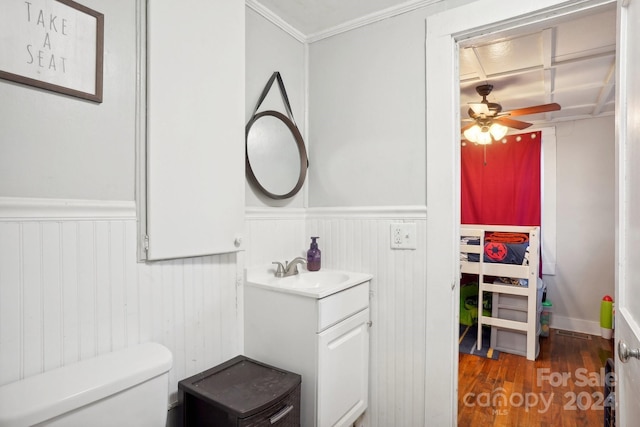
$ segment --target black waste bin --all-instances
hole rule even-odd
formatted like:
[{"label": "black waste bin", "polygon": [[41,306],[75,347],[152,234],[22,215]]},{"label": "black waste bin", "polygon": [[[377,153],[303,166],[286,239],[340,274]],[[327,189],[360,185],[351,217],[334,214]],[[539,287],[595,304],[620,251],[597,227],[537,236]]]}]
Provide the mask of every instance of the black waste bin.
[{"label": "black waste bin", "polygon": [[228,361],[179,382],[178,387],[183,409],[184,427],[263,427],[300,427],[300,394],[301,376],[240,355]]}]

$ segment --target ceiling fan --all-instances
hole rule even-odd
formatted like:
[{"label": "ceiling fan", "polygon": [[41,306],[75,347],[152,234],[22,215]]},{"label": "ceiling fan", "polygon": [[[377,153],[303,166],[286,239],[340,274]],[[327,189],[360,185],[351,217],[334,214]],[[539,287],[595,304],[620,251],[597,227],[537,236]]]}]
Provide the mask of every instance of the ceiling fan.
[{"label": "ceiling fan", "polygon": [[545,104],[518,109],[503,113],[501,104],[489,102],[487,98],[494,86],[490,84],[484,84],[476,87],[476,91],[482,98],[482,102],[470,103],[468,113],[473,122],[462,127],[461,130],[467,140],[485,145],[501,139],[506,135],[508,128],[512,128],[522,130],[532,125],[532,123],[512,119],[506,116],[522,116],[560,110],[560,105],[556,103]]}]

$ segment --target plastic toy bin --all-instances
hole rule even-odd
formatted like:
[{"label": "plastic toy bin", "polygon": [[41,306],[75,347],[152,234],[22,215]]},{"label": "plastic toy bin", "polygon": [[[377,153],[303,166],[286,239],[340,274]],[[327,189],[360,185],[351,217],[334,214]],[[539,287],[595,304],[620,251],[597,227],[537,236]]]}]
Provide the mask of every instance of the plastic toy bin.
[{"label": "plastic toy bin", "polygon": [[185,427],[201,427],[205,426],[234,427],[259,426],[292,427],[300,426],[300,392],[301,376],[248,358],[241,355],[210,369],[180,381],[178,385],[180,399],[183,405],[183,419]]}]

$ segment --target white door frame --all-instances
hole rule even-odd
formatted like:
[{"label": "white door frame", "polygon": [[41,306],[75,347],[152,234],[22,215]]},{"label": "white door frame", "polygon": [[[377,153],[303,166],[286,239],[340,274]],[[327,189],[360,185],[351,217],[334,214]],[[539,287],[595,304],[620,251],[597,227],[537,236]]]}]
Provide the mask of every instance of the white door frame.
[{"label": "white door frame", "polygon": [[551,20],[613,2],[613,0],[538,0],[534,2],[507,2],[500,0],[480,0],[428,17],[426,24],[426,167],[427,187],[426,328],[426,364],[425,417],[429,425],[457,425],[458,342],[459,258],[460,188],[460,136],[458,44],[464,40],[489,34],[494,38],[501,32],[539,25]]}]

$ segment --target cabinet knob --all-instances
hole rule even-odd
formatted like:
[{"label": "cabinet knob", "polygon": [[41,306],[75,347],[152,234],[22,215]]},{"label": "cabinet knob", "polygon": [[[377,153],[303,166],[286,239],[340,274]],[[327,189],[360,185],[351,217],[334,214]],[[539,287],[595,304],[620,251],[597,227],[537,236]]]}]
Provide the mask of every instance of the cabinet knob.
[{"label": "cabinet knob", "polygon": [[237,249],[238,248],[241,246],[242,242],[242,237],[238,236],[237,236],[234,241],[234,245]]},{"label": "cabinet knob", "polygon": [[373,322],[371,320],[367,322],[368,327],[372,327]]}]

